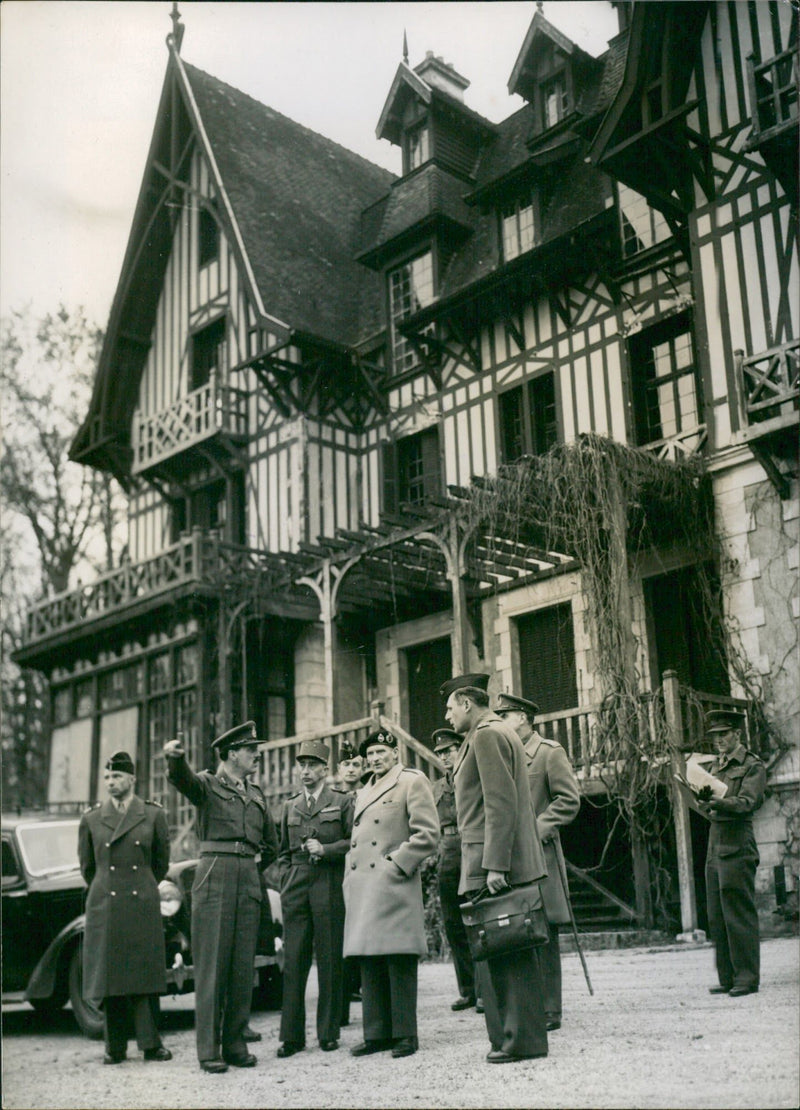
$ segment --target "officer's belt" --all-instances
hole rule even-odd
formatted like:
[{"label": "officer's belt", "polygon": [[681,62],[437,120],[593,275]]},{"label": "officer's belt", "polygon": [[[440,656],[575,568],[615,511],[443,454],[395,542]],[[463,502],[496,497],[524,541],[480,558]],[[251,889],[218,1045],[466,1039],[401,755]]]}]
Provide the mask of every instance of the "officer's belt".
[{"label": "officer's belt", "polygon": [[200,845],[200,855],[234,855],[254,858],[259,850],[246,841],[230,840],[222,841],[202,841]]},{"label": "officer's belt", "polygon": [[441,832],[443,836],[458,836],[458,830],[457,826],[453,825],[450,825],[441,827]]}]

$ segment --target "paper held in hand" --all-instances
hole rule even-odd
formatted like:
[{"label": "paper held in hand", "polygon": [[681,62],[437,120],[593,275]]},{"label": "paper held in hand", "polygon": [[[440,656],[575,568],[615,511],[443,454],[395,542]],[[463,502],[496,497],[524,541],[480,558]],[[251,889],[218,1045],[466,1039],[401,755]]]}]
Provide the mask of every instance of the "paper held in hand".
[{"label": "paper held in hand", "polygon": [[701,762],[709,758],[698,753],[692,753],[686,761],[685,776],[676,774],[676,779],[688,787],[696,795],[706,786],[710,788],[712,797],[718,799],[725,797],[728,788],[726,784],[707,771]]}]

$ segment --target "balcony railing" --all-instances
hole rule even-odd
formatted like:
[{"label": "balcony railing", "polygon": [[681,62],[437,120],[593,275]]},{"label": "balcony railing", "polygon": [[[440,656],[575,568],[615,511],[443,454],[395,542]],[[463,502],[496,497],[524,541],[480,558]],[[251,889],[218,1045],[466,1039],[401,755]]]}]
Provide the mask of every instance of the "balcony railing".
[{"label": "balcony railing", "polygon": [[740,426],[743,430],[751,429],[754,434],[760,435],[798,423],[800,404],[800,340],[794,340],[755,355],[745,356],[742,350],[735,351],[740,403]]},{"label": "balcony railing", "polygon": [[167,408],[150,415],[136,414],[133,432],[133,473],[141,473],[194,446],[221,434],[240,439],[247,436],[247,407],[248,395],[245,391],[217,383],[216,375],[212,375],[208,382],[175,402]]}]

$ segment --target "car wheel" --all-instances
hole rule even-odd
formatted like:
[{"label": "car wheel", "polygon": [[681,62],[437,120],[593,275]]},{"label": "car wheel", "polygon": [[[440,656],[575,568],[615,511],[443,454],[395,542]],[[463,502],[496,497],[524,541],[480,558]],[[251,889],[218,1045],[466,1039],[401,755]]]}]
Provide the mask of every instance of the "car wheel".
[{"label": "car wheel", "polygon": [[102,1039],[104,1032],[104,1020],[102,1012],[96,1004],[83,998],[82,993],[82,957],[81,946],[77,945],[70,960],[68,977],[69,993],[69,998],[76,1021],[82,1032],[91,1039]]},{"label": "car wheel", "polygon": [[257,974],[258,982],[253,992],[252,1001],[252,1009],[257,1010],[280,1010],[282,1002],[283,977],[280,968],[273,964],[258,969]]}]

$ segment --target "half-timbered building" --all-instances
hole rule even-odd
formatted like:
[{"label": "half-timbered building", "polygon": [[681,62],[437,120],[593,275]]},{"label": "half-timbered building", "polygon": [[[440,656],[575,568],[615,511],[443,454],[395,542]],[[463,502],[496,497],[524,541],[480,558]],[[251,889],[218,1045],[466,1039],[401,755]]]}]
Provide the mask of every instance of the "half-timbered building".
[{"label": "half-timbered building", "polygon": [[[437,687],[455,671],[488,670],[493,688],[532,697],[541,706],[540,730],[565,743],[580,776],[587,803],[565,842],[567,854],[618,917],[650,919],[646,858],[633,833],[617,833],[612,853],[601,853],[611,822],[602,767],[592,757],[597,713],[607,689],[580,558],[567,546],[469,512],[473,492],[528,461],[582,442],[621,444],[670,468],[695,457],[709,483],[717,547],[710,567],[669,529],[620,565],[621,596],[642,701],[662,699],[676,751],[698,745],[699,712],[713,703],[740,703],[769,732],[770,797],[757,822],[762,859],[758,885],[767,913],[797,880],[797,431],[798,425],[797,18],[790,3],[618,4],[620,31],[600,58],[586,54],[537,10],[511,71],[508,88],[524,106],[497,124],[467,106],[468,79],[431,53],[414,67],[404,57],[377,112],[377,133],[401,151],[403,172],[396,177],[188,64],[181,55],[181,26],[171,35],[163,93],[89,412],[71,450],[74,459],[117,476],[130,496],[127,558],[89,585],[34,606],[19,661],[49,674],[53,703],[51,799],[94,798],[108,749],[137,748],[152,795],[168,801],[173,829],[185,832],[192,814],[166,789],[162,742],[181,731],[195,766],[207,760],[212,737],[240,718],[254,718],[265,741],[265,784],[276,796],[288,787],[297,735],[360,736],[380,714],[402,737],[405,758],[438,774],[427,738],[443,718]],[[702,828],[672,793],[665,773],[663,799],[675,811],[668,849],[675,917],[688,932],[702,922]],[[707,620],[727,627],[728,656],[718,650]],[[716,613],[698,597],[711,580]]]}]

